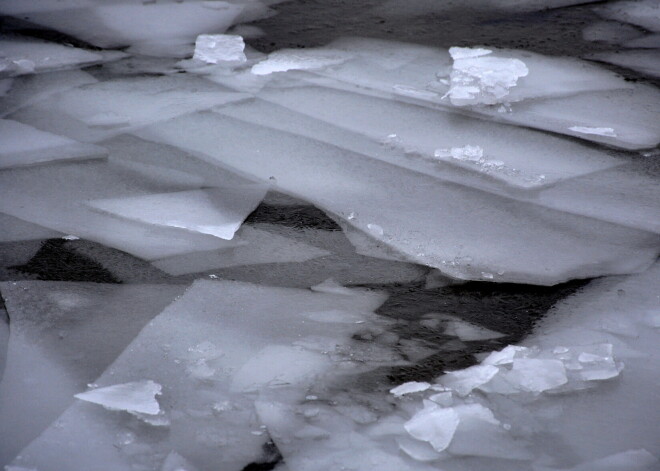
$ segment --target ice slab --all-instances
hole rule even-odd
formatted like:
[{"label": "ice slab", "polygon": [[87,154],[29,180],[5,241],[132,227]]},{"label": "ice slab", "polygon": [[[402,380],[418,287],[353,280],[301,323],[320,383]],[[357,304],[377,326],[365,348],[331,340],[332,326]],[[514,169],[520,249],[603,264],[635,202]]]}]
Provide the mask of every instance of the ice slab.
[{"label": "ice slab", "polygon": [[608,63],[630,69],[634,70],[644,75],[656,78],[660,76],[660,51],[653,49],[636,49],[634,50],[628,50],[612,52],[603,52],[590,55],[589,58],[595,60]]},{"label": "ice slab", "polygon": [[340,51],[324,50],[316,50],[284,49],[269,54],[268,58],[252,66],[251,73],[255,75],[268,75],[277,72],[284,72],[290,70],[300,70],[317,69],[342,63],[349,59],[349,55]]},{"label": "ice slab", "polygon": [[11,317],[11,331],[6,372],[0,383],[0,436],[13,438],[0,441],[0,459],[4,464],[9,461],[70,405],[74,402],[73,395],[86,389],[123,350],[149,321],[185,290],[185,285],[107,285],[91,283],[29,281],[2,283],[0,287]]},{"label": "ice slab", "polygon": [[254,264],[304,262],[319,257],[329,256],[330,252],[308,244],[279,235],[257,227],[243,226],[236,235],[236,241],[239,245],[224,250],[199,252],[152,261],[153,265],[171,275],[177,276],[184,274],[205,272],[213,269]]},{"label": "ice slab", "polygon": [[34,224],[6,214],[0,213],[0,242],[22,241],[31,240],[39,240],[60,237],[63,235],[62,233]]},{"label": "ice slab", "polygon": [[408,382],[394,388],[389,391],[396,396],[401,396],[414,393],[421,392],[425,391],[430,388],[430,384],[426,382],[418,382],[414,381],[412,382]]},{"label": "ice slab", "polygon": [[[239,470],[258,459],[268,438],[253,407],[254,391],[276,390],[285,386],[295,396],[302,395],[323,373],[335,368],[352,371],[351,359],[352,334],[377,320],[372,311],[384,301],[384,295],[360,290],[353,296],[317,293],[308,290],[276,288],[234,282],[197,281],[185,294],[151,322],[95,383],[100,387],[149,379],[163,386],[158,402],[170,421],[169,427],[132,426],[129,417],[79,402],[71,407],[33,443],[21,452],[14,465],[38,467],[42,471],[66,469],[75,470],[132,469],[132,465],[141,464],[149,470],[159,470],[162,462],[172,451],[189,458],[198,469]],[[312,322],[306,313],[330,309],[342,309],[360,316],[364,324]],[[131,436],[127,443],[117,443],[117,437],[125,436],[130,430]],[[84,439],[87,445],[83,451],[77,444]]]},{"label": "ice slab", "polygon": [[129,131],[148,124],[198,110],[207,109],[233,101],[245,98],[244,94],[234,93],[216,84],[198,78],[175,76],[161,76],[157,77],[133,77],[117,79],[86,85],[69,90],[24,108],[11,115],[12,119],[31,124],[40,129],[67,136],[83,142],[97,142]]},{"label": "ice slab", "polygon": [[597,6],[595,10],[598,14],[606,18],[640,26],[648,30],[656,32],[660,32],[660,7],[655,0],[635,0],[631,1],[619,1]]},{"label": "ice slab", "polygon": [[162,227],[119,218],[96,211],[85,204],[89,200],[148,195],[157,192],[172,192],[181,188],[147,178],[143,175],[104,161],[95,160],[85,163],[61,163],[55,166],[39,166],[17,169],[10,169],[0,172],[0,211],[60,232],[73,235],[119,249],[145,259],[157,259],[197,251],[212,250],[229,247],[234,243],[216,237],[175,228]]},{"label": "ice slab", "polygon": [[245,44],[241,36],[233,35],[199,35],[196,40],[193,59],[197,59],[210,64],[215,64],[229,62],[245,62],[247,59],[244,52]]},{"label": "ice slab", "polygon": [[70,160],[79,160],[103,158],[107,156],[107,151],[102,147],[90,144],[78,142],[68,138],[39,130],[33,127],[16,121],[5,119],[0,119],[0,169],[36,165],[55,161]]},{"label": "ice slab", "polygon": [[98,80],[91,75],[81,70],[67,70],[44,74],[30,75],[22,76],[13,80],[11,87],[6,96],[0,98],[0,116],[5,116],[24,106],[30,105],[46,98],[54,94],[84,85],[98,82]]},{"label": "ice slab", "polygon": [[[140,137],[174,145],[265,182],[273,177],[282,191],[297,195],[328,211],[346,218],[347,222],[367,232],[369,224],[376,224],[383,229],[383,235],[369,233],[417,262],[441,269],[452,276],[460,278],[551,284],[567,279],[600,273],[637,271],[648,267],[657,254],[656,237],[650,234],[539,207],[534,204],[488,194],[397,167],[306,138],[272,130],[216,115],[197,114],[176,119],[140,132]],[[395,207],[388,213],[381,209],[392,204],[392,190],[399,188]],[[466,255],[474,260],[467,266],[457,261]],[[249,131],[251,138],[249,143],[236,137]],[[360,219],[350,220],[346,217],[352,213],[360,214]],[[465,238],[465,234],[479,234],[478,238]],[[259,149],[269,149],[267,155]]]},{"label": "ice slab", "polygon": [[3,37],[0,41],[0,77],[14,76],[87,66],[111,60],[117,60],[127,55],[117,51],[108,51],[94,52],[82,49],[30,38],[12,37]]},{"label": "ice slab", "polygon": [[20,6],[8,5],[0,10],[6,14],[17,15],[34,23],[66,33],[99,47],[112,48],[172,39],[188,40],[192,43],[197,35],[208,32],[222,33],[231,26],[244,9],[243,4],[218,1],[202,1],[154,3],[100,1],[102,2],[67,2],[63,4],[41,6],[32,2]]},{"label": "ice slab", "polygon": [[508,100],[509,89],[516,86],[519,78],[525,77],[530,71],[522,60],[512,58],[491,57],[492,50],[452,47],[448,50],[454,61],[450,78],[450,88],[447,93],[453,105],[460,106],[479,104],[486,104],[490,105],[503,102]]},{"label": "ice slab", "polygon": [[[260,94],[264,99],[354,134],[345,136],[340,145],[399,166],[482,188],[486,187],[485,179],[503,182],[513,187],[528,188],[550,185],[560,180],[618,165],[623,162],[601,152],[583,147],[554,137],[509,126],[500,126],[438,110],[431,110],[408,104],[318,87],[298,87],[293,89],[263,90]],[[221,113],[247,120],[249,107],[260,112],[251,121],[333,143],[340,136],[330,128],[292,116],[285,122],[276,119],[282,112],[255,103],[222,108]],[[361,142],[355,133],[381,145],[375,149]],[[465,149],[479,147],[481,155],[466,157]],[[455,167],[476,173],[472,181]],[[514,140],[517,146],[509,145]]]},{"label": "ice slab", "polygon": [[231,240],[243,221],[259,204],[268,190],[268,186],[263,184],[186,191],[90,201],[88,205],[96,209],[124,218],[166,227],[180,228],[189,231],[207,234],[227,240]]}]

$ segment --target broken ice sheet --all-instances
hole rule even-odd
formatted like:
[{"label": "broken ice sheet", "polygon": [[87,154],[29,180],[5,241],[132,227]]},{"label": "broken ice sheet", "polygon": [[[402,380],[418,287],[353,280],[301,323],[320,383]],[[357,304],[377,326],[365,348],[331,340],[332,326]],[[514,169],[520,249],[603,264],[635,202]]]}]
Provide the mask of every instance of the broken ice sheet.
[{"label": "broken ice sheet", "polygon": [[0,37],[0,77],[13,76],[78,67],[102,62],[108,60],[116,60],[127,55],[117,51],[102,52],[91,51],[35,39],[18,37]]},{"label": "broken ice sheet", "polygon": [[241,36],[231,35],[205,35],[197,36],[193,58],[211,64],[215,64],[227,62],[245,62],[247,59],[244,52],[245,44]]},{"label": "broken ice sheet", "polygon": [[156,415],[160,413],[161,409],[156,397],[162,393],[162,386],[150,380],[139,381],[91,389],[85,392],[74,395],[78,399],[100,405],[110,410],[124,411],[134,414],[138,414]]},{"label": "broken ice sheet", "polygon": [[494,51],[486,49],[477,49],[453,47],[448,50],[454,60],[452,71],[450,77],[451,85],[448,95],[453,105],[458,106],[463,106],[475,104],[492,104],[504,102],[510,88],[515,86],[519,78],[527,75],[529,70],[523,61],[513,58],[503,58],[488,56]]},{"label": "broken ice sheet", "polygon": [[0,169],[41,164],[53,161],[68,160],[77,160],[103,158],[108,154],[106,149],[95,145],[77,142],[71,139],[39,130],[31,126],[7,119],[0,119]]},{"label": "broken ice sheet", "polygon": [[[159,398],[161,409],[166,411],[171,420],[170,428],[153,431],[153,427],[131,428],[135,436],[131,446],[114,446],[114,436],[127,430],[127,418],[115,413],[102,411],[78,401],[21,454],[15,465],[35,466],[42,471],[69,469],[97,469],[94,464],[103,456],[104,469],[128,470],[146,455],[155,460],[149,469],[157,469],[172,449],[183,456],[195,456],[195,465],[201,469],[221,469],[225,471],[239,471],[259,458],[268,439],[254,410],[255,392],[286,387],[293,397],[304,397],[309,386],[320,383],[337,365],[342,372],[354,371],[351,361],[335,362],[331,356],[299,344],[304,339],[311,345],[345,346],[348,359],[353,351],[355,361],[362,358],[351,346],[354,342],[350,337],[365,324],[311,322],[304,312],[339,309],[358,314],[366,324],[381,322],[373,312],[385,299],[382,293],[361,291],[354,296],[313,292],[307,289],[276,288],[237,282],[200,280],[144,328],[140,334],[95,383],[100,387],[140,381],[148,374],[151,380],[163,386],[163,396]],[[273,364],[271,354],[276,354],[278,361]],[[131,452],[141,450],[138,456]]]},{"label": "broken ice sheet", "polygon": [[212,235],[227,240],[231,240],[245,218],[254,210],[264,197],[269,187],[261,184],[187,191],[91,201],[87,204],[94,208],[124,218],[131,219],[150,224],[185,229],[189,231]]}]

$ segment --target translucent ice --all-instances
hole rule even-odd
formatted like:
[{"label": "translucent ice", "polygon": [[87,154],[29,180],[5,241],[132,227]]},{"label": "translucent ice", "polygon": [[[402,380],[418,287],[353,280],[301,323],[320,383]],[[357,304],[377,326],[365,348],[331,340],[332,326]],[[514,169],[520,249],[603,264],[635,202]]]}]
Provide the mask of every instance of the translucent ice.
[{"label": "translucent ice", "polygon": [[466,396],[474,389],[490,381],[493,377],[499,373],[499,367],[487,364],[482,365],[477,365],[461,370],[446,373],[441,379],[441,384],[446,387],[454,391],[461,396]]},{"label": "translucent ice", "polygon": [[430,443],[435,450],[440,452],[446,449],[449,445],[459,424],[460,420],[459,416],[453,408],[443,408],[436,406],[427,406],[412,417],[404,426],[405,430],[413,437],[421,441],[426,441]]},{"label": "translucent ice", "polygon": [[408,382],[398,386],[389,391],[396,396],[400,396],[413,393],[425,391],[430,388],[430,384],[426,382]]},{"label": "translucent ice", "polygon": [[197,59],[210,64],[214,64],[226,62],[245,62],[247,59],[244,52],[245,44],[241,36],[231,35],[201,35],[196,38],[195,49],[193,59]]},{"label": "translucent ice", "polygon": [[160,413],[160,406],[155,397],[162,393],[162,386],[150,380],[140,381],[114,385],[101,388],[97,388],[81,393],[74,395],[78,399],[100,405],[110,410],[125,411],[134,414],[141,414],[156,415]]},{"label": "translucent ice", "polygon": [[448,94],[453,105],[462,106],[477,104],[494,104],[506,101],[505,97],[509,94],[509,89],[516,86],[519,78],[527,75],[529,70],[523,61],[513,58],[504,58],[489,56],[492,52],[491,50],[453,47],[448,50],[454,60],[450,78],[451,84]]}]

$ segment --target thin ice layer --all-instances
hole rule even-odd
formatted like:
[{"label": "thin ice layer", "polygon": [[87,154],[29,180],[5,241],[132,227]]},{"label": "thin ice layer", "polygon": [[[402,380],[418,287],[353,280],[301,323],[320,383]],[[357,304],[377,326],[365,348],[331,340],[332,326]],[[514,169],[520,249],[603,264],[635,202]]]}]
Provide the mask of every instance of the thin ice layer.
[{"label": "thin ice layer", "polygon": [[103,158],[107,156],[107,151],[102,147],[90,144],[78,142],[68,138],[39,130],[31,126],[12,120],[0,119],[0,169],[28,166],[63,160],[79,160]]},{"label": "thin ice layer", "polygon": [[155,192],[170,192],[180,190],[181,186],[174,186],[170,183],[158,181],[105,161],[96,160],[85,163],[62,163],[56,166],[40,166],[0,171],[0,211],[63,233],[94,241],[127,252],[144,259],[157,259],[196,251],[211,250],[233,246],[234,242],[203,234],[190,232],[182,229],[156,226],[120,218],[96,211],[86,205],[87,201],[101,199],[147,195]]},{"label": "thin ice layer", "polygon": [[0,288],[11,318],[11,331],[6,370],[0,386],[0,436],[12,436],[12,440],[0,440],[0,462],[7,463],[25,446],[34,439],[74,401],[73,395],[85,390],[123,350],[149,321],[185,290],[185,285],[108,285],[90,283],[27,281],[1,284]]},{"label": "thin ice layer", "polygon": [[[441,269],[454,277],[553,284],[566,279],[610,272],[620,273],[641,270],[647,267],[657,254],[657,238],[650,234],[547,209],[438,180],[312,140],[214,115],[189,115],[140,132],[141,137],[178,146],[266,182],[273,177],[283,191],[302,197],[320,207],[343,217],[350,223],[367,233],[369,224],[381,226],[382,235],[371,231],[371,235],[421,263]],[[252,136],[249,143],[238,137],[247,132]],[[473,258],[471,263],[463,264],[459,261],[466,256]],[[358,219],[347,219],[351,213],[360,214]],[[392,193],[397,195],[393,207]]]},{"label": "thin ice layer", "polygon": [[159,76],[157,77],[134,77],[115,79],[74,88],[24,108],[11,115],[12,119],[33,125],[40,129],[67,136],[83,142],[95,142],[115,136],[152,123],[195,111],[207,109],[233,101],[245,98],[245,94],[233,93],[218,85],[202,79],[178,76]]},{"label": "thin ice layer", "polygon": [[255,227],[243,226],[236,235],[237,241],[241,245],[223,250],[199,252],[157,260],[151,263],[157,268],[175,276],[184,274],[205,272],[213,269],[256,264],[304,262],[316,258],[331,255],[328,251]]},{"label": "thin ice layer", "polygon": [[[130,423],[124,415],[82,403],[75,404],[21,454],[15,465],[36,467],[42,471],[67,469],[94,471],[104,469],[129,470],[145,456],[151,457],[145,469],[159,471],[161,462],[172,450],[183,456],[195,457],[194,464],[202,470],[221,468],[225,471],[238,471],[260,458],[263,446],[268,439],[253,409],[254,393],[286,384],[300,395],[320,374],[350,359],[351,335],[368,324],[315,322],[310,319],[309,313],[333,309],[346,310],[369,324],[376,318],[371,312],[383,302],[383,296],[377,293],[357,292],[352,296],[321,293],[298,289],[274,288],[227,281],[197,281],[183,296],[152,321],[96,382],[99,387],[142,380],[147,371],[153,381],[163,386],[163,394],[157,399],[172,424],[167,428],[128,428]],[[117,439],[130,431],[132,435],[129,443],[117,443]],[[87,444],[83,450],[78,445],[82,441]]]},{"label": "thin ice layer", "polygon": [[59,44],[30,38],[14,37],[2,37],[0,41],[0,77],[13,76],[86,66],[111,60],[116,60],[126,56],[125,54],[117,51],[103,52],[95,52],[73,47],[69,47]]},{"label": "thin ice layer", "polygon": [[160,226],[178,228],[210,235],[227,240],[231,240],[243,221],[259,204],[268,190],[268,185],[259,184],[233,187],[226,187],[156,194],[123,198],[118,198],[89,201],[88,205],[98,210],[123,218]]}]

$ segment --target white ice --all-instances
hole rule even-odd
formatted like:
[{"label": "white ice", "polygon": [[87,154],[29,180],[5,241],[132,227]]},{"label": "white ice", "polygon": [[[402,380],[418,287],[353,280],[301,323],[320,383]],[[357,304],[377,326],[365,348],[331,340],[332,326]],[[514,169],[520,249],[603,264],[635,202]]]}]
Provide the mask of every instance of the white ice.
[{"label": "white ice", "polygon": [[150,380],[145,380],[96,388],[75,395],[75,398],[88,402],[100,405],[109,410],[124,411],[134,414],[139,414],[156,415],[160,413],[160,406],[155,396],[162,395],[162,386]]},{"label": "white ice", "polygon": [[245,62],[247,59],[244,52],[245,44],[241,36],[233,35],[208,35],[204,34],[197,37],[195,44],[195,49],[193,59],[197,59],[210,64],[215,64],[229,62]]}]

